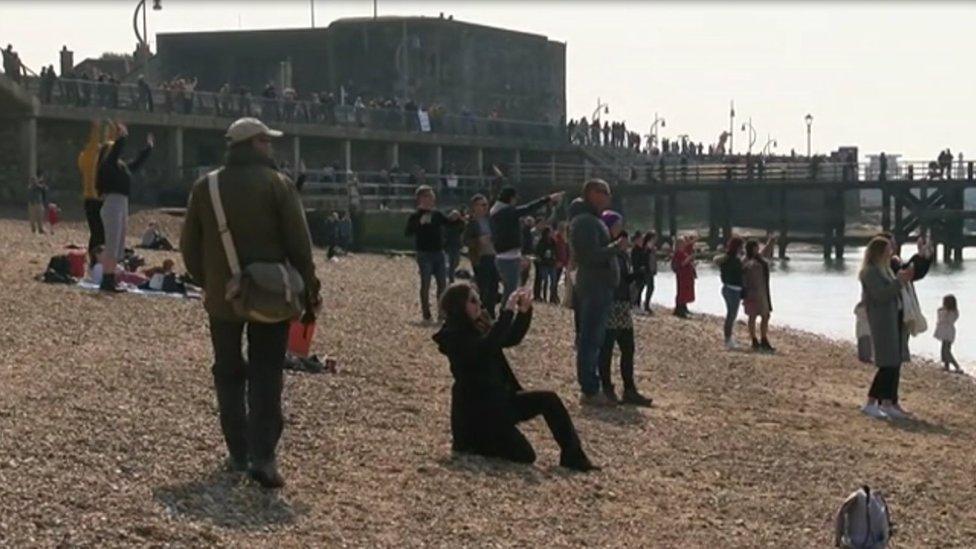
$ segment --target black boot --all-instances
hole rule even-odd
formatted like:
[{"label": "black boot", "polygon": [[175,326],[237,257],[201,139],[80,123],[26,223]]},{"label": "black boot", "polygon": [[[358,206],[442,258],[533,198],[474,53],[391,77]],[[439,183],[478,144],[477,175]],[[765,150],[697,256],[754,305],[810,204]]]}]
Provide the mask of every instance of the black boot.
[{"label": "black boot", "polygon": [[619,404],[620,401],[617,396],[613,385],[606,385],[602,387],[602,391],[609,401],[615,404]]},{"label": "black boot", "polygon": [[622,403],[642,407],[650,407],[652,404],[652,399],[642,395],[637,391],[636,387],[629,387],[624,390],[622,398]]},{"label": "black boot", "polygon": [[104,292],[113,293],[124,293],[125,291],[117,286],[114,273],[110,274],[107,273],[103,275],[99,289]]},{"label": "black boot", "polygon": [[762,350],[762,348],[759,342],[756,338],[752,338],[752,342],[751,346],[753,351],[758,351]]},{"label": "black boot", "polygon": [[272,461],[264,465],[251,468],[248,472],[249,476],[263,487],[269,489],[276,489],[285,486],[285,481],[278,471],[275,462]]},{"label": "black boot", "polygon": [[775,350],[770,344],[768,340],[769,339],[763,338],[760,344],[761,349],[766,352],[772,353],[776,351]]},{"label": "black boot", "polygon": [[581,447],[577,447],[570,451],[562,453],[560,457],[560,466],[577,471],[582,472],[598,471],[600,468],[592,463],[583,451]]}]

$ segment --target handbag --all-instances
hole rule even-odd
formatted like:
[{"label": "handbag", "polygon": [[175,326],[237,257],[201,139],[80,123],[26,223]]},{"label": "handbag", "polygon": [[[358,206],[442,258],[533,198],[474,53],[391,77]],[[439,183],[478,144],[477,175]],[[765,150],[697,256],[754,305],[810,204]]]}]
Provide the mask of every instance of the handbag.
[{"label": "handbag", "polygon": [[263,323],[275,323],[284,322],[298,317],[304,309],[304,281],[299,272],[287,262],[253,262],[242,269],[224,211],[220,195],[218,181],[219,169],[208,173],[208,185],[219,232],[232,276],[226,287],[225,298],[231,305],[236,314],[248,320]]}]

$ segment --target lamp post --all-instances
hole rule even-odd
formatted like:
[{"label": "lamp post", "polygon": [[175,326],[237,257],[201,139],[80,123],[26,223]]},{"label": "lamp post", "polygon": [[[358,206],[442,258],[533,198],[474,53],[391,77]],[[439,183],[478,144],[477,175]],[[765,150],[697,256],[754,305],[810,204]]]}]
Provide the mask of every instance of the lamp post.
[{"label": "lamp post", "polygon": [[747,152],[751,155],[751,150],[757,138],[757,134],[753,125],[750,117],[747,122],[742,125],[741,130],[745,132],[748,128],[748,137],[749,139]]},{"label": "lamp post", "polygon": [[734,120],[735,116],[734,103],[733,99],[730,103],[730,115],[729,138],[729,154],[731,157],[734,153],[733,151],[734,137]]},{"label": "lamp post", "polygon": [[[139,0],[135,9],[133,19],[133,26],[137,39],[137,43],[139,47],[148,50],[147,14],[146,5],[146,0]],[[153,10],[158,11],[162,9],[161,0],[153,0]],[[142,14],[142,29],[141,34],[138,23],[140,10]]]},{"label": "lamp post", "polygon": [[590,120],[598,120],[601,109],[603,110],[604,114],[608,114],[609,112],[607,103],[603,103],[598,96],[597,106],[592,115]]},{"label": "lamp post", "polygon": [[662,127],[666,127],[666,123],[664,118],[659,117],[657,113],[655,113],[654,118],[649,130],[647,137],[649,144],[649,148],[653,148],[657,144],[658,138],[658,126]]},{"label": "lamp post", "polygon": [[808,158],[811,157],[811,130],[813,119],[812,115],[808,113],[804,119],[806,124],[807,134],[807,154]]},{"label": "lamp post", "polygon": [[767,135],[767,141],[762,151],[762,156],[768,156],[770,151],[770,147],[775,148],[779,145],[776,140]]}]

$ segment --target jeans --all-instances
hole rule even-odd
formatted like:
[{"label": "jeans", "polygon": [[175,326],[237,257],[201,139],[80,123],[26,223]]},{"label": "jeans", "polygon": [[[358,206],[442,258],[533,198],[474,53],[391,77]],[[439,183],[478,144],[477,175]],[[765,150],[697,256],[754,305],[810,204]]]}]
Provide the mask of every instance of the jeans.
[{"label": "jeans", "polygon": [[632,329],[607,329],[600,357],[600,372],[601,384],[604,390],[611,390],[613,386],[611,372],[614,343],[618,345],[621,353],[620,362],[620,369],[624,389],[635,390],[634,373],[634,354],[635,350],[634,333]]},{"label": "jeans", "polygon": [[[281,396],[283,388],[283,363],[287,346],[289,323],[268,324],[227,321],[210,318],[210,329],[215,359],[212,370],[219,409],[221,427],[230,456],[236,461],[244,462],[249,459],[252,467],[258,467],[274,461],[276,449],[283,427]],[[242,355],[242,336],[246,328],[248,341],[247,360]]]},{"label": "jeans", "polygon": [[645,279],[645,286],[646,290],[645,292],[643,306],[645,310],[650,310],[650,304],[655,288],[655,274],[648,274]]},{"label": "jeans", "polygon": [[898,400],[898,390],[900,379],[900,366],[898,367],[879,367],[869,390],[868,397],[880,400],[889,400],[896,404]]},{"label": "jeans", "polygon": [[536,298],[542,301],[554,299],[557,293],[556,286],[557,282],[556,275],[556,270],[554,266],[548,266],[537,263],[536,266],[538,274],[537,278],[539,281],[539,291]]},{"label": "jeans", "polygon": [[450,248],[446,251],[447,257],[447,278],[450,283],[455,283],[455,275],[460,263],[460,248],[455,249]]},{"label": "jeans", "polygon": [[645,285],[645,281],[646,275],[641,273],[632,284],[631,293],[632,297],[631,302],[632,306],[638,307],[641,305],[642,295]]},{"label": "jeans", "polygon": [[431,312],[429,299],[430,281],[432,275],[435,279],[438,299],[444,291],[446,284],[446,266],[445,255],[442,251],[430,252],[418,251],[416,257],[419,269],[420,281],[420,296],[423,318],[428,321],[431,317]]},{"label": "jeans", "polygon": [[577,359],[576,357],[578,379],[582,392],[587,395],[596,394],[600,388],[600,380],[598,369],[601,350],[604,344],[606,332],[606,327],[611,307],[613,295],[613,288],[597,288],[586,292],[574,291],[577,320]]},{"label": "jeans", "polygon": [[482,305],[492,319],[495,317],[495,313],[496,301],[498,297],[499,274],[497,269],[494,255],[484,255],[479,257],[478,263],[474,267],[474,273]]},{"label": "jeans", "polygon": [[559,282],[562,276],[564,270],[563,267],[555,267],[553,271],[549,292],[549,302],[557,305],[560,301],[558,289]]},{"label": "jeans", "polygon": [[734,324],[737,317],[742,299],[741,290],[732,288],[726,285],[722,286],[721,293],[726,305],[726,315],[723,328],[725,340],[728,341],[732,336]]},{"label": "jeans", "polygon": [[953,342],[949,341],[941,341],[941,360],[947,369],[950,364],[956,366],[954,367],[959,368],[959,365],[954,356],[952,352],[952,346]]},{"label": "jeans", "polygon": [[521,271],[521,258],[496,258],[495,262],[503,287],[501,301],[500,303],[503,308],[507,302],[509,296],[518,288]]}]

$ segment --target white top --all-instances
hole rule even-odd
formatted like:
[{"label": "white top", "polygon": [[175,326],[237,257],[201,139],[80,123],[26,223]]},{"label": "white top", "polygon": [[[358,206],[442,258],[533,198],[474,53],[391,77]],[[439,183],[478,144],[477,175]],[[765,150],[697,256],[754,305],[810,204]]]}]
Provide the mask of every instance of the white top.
[{"label": "white top", "polygon": [[934,333],[934,337],[940,341],[949,342],[953,342],[956,336],[955,323],[958,319],[959,314],[958,311],[950,311],[940,307],[937,312],[937,324]]},{"label": "white top", "polygon": [[854,309],[854,313],[856,318],[856,324],[855,328],[856,338],[859,339],[863,337],[871,337],[871,331],[866,308],[863,304],[859,303]]}]

